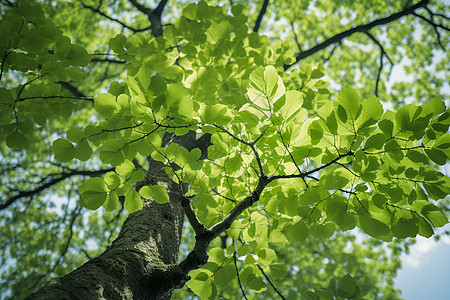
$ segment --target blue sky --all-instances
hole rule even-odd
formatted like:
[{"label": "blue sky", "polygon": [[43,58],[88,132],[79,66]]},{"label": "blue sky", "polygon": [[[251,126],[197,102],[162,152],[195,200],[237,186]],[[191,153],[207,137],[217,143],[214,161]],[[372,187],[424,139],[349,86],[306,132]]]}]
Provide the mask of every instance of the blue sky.
[{"label": "blue sky", "polygon": [[[409,255],[402,254],[402,268],[399,272],[394,285],[402,290],[402,297],[407,300],[422,300],[426,299],[435,300],[446,300],[450,299],[450,237],[444,236],[437,242],[432,238],[428,239],[421,237],[417,237],[417,243],[412,247]],[[450,223],[443,228],[450,230]]]}]

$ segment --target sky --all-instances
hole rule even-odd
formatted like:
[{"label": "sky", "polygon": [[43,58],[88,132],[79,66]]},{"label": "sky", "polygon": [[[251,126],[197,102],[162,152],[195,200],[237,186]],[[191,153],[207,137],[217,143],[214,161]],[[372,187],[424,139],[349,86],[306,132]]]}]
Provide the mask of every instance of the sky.
[{"label": "sky", "polygon": [[[412,247],[409,255],[402,254],[402,268],[398,273],[395,283],[395,287],[402,290],[401,296],[407,300],[422,300],[426,299],[435,300],[450,300],[450,237],[444,236],[437,242],[432,238],[417,237],[417,243]],[[447,224],[443,229],[450,230],[450,224]]]}]

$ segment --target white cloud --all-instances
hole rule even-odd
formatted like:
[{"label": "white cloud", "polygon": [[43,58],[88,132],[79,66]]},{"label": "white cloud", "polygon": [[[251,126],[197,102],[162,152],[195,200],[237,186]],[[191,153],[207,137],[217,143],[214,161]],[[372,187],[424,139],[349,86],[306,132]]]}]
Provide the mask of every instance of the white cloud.
[{"label": "white cloud", "polygon": [[410,250],[410,254],[406,256],[403,260],[405,264],[405,267],[409,266],[415,268],[419,268],[421,264],[426,258],[426,254],[431,251],[434,247],[436,247],[438,243],[433,239],[429,239],[421,237],[416,238],[416,244],[412,246]]}]

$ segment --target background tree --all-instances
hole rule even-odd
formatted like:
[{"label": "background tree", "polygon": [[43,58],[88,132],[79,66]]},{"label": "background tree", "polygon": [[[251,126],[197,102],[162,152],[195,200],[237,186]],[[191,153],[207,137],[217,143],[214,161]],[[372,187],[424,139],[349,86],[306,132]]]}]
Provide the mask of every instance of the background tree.
[{"label": "background tree", "polygon": [[[448,5],[438,1],[324,1],[241,1],[192,3],[120,1],[3,1],[1,6],[0,59],[1,191],[1,256],[2,298],[24,298],[51,278],[77,270],[61,279],[52,280],[39,292],[41,296],[95,298],[156,299],[173,297],[230,298],[354,298],[358,297],[396,299],[398,292],[391,281],[400,265],[398,256],[409,247],[408,237],[433,236],[433,229],[447,224],[444,199],[449,192],[448,178],[439,171],[449,156],[449,113],[438,95],[445,96],[448,55]],[[388,79],[394,65],[402,65],[407,76],[393,84]],[[357,227],[373,238],[357,239],[346,231]],[[391,103],[397,112],[384,109],[379,99]],[[340,92],[336,92],[324,79],[325,65],[331,82]]]}]

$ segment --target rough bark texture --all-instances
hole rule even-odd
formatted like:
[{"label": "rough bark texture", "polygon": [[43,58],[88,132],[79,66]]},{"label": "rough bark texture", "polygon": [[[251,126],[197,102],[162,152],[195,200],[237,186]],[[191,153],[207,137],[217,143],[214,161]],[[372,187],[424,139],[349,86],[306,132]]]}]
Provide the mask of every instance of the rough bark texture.
[{"label": "rough bark texture", "polygon": [[27,298],[28,299],[159,299],[169,299],[173,289],[173,285],[165,275],[169,265],[176,263],[181,235],[181,230],[183,219],[183,211],[178,202],[180,194],[175,189],[168,194],[173,202],[162,205],[151,202],[146,202],[142,210],[130,215],[124,223],[117,239],[100,256],[89,261],[79,268],[66,276],[50,280],[42,289]]},{"label": "rough bark texture", "polygon": [[[44,287],[26,299],[50,299],[55,300],[94,299],[170,299],[173,290],[181,288],[189,278],[187,274],[192,268],[181,268],[177,263],[179,246],[181,238],[184,212],[181,201],[183,197],[180,186],[171,181],[163,169],[164,164],[153,160],[149,157],[149,168],[146,179],[136,185],[137,190],[145,185],[162,184],[167,188],[171,203],[161,205],[151,201],[144,202],[143,209],[130,215],[125,221],[117,238],[100,256],[89,261],[74,271],[63,277],[50,280]],[[167,134],[163,140],[163,145],[167,146],[170,142],[174,142],[190,150],[197,147],[201,149],[203,158],[207,156],[206,150],[210,143],[210,135],[204,135],[197,140],[194,131],[182,136]],[[207,262],[203,257],[201,265]],[[203,251],[206,256],[206,247]]]}]

